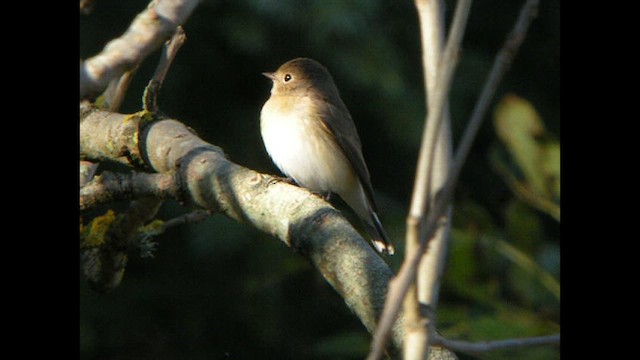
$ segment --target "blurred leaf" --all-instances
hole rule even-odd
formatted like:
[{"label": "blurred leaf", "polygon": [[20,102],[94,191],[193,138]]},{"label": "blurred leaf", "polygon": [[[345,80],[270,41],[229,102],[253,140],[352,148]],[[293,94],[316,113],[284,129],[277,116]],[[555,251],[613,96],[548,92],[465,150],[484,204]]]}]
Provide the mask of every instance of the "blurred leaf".
[{"label": "blurred leaf", "polygon": [[535,139],[544,133],[544,127],[538,115],[535,110],[529,102],[514,95],[507,95],[502,100],[497,108],[495,116],[495,124],[496,130],[502,141],[506,144],[526,178],[532,191],[542,195],[545,191],[544,180],[537,161],[540,159],[540,149]]},{"label": "blurred leaf", "polygon": [[[487,341],[536,336],[558,332],[560,326],[541,319],[538,315],[527,310],[520,309],[508,306],[496,313],[480,317],[473,321],[469,335],[470,341]],[[557,347],[550,346],[540,347],[516,348],[508,350],[498,351],[494,351],[483,354],[478,358],[485,359],[548,359],[559,358],[559,352]]]},{"label": "blurred leaf", "polygon": [[540,217],[535,214],[533,209],[520,201],[516,199],[511,199],[505,208],[505,229],[506,235],[512,243],[529,253],[533,252],[540,243],[544,236],[542,229],[542,223]]},{"label": "blurred leaf", "polygon": [[444,275],[443,285],[447,294],[452,295],[476,307],[482,307],[492,309],[496,307],[500,297],[500,285],[495,276],[491,274],[492,270],[486,269],[501,265],[487,259],[478,246],[478,234],[472,231],[463,231],[452,228],[447,269]]},{"label": "blurred leaf", "polygon": [[491,160],[494,167],[504,178],[514,192],[523,200],[535,207],[547,213],[559,221],[560,217],[560,146],[557,141],[549,140],[541,140],[549,137],[537,112],[529,102],[515,95],[510,94],[505,96],[498,105],[495,112],[494,124],[497,134],[505,145],[509,156],[503,156],[501,148],[495,147],[491,154]]},{"label": "blurred leaf", "polygon": [[448,267],[445,276],[447,285],[451,286],[455,291],[461,295],[469,296],[475,301],[482,301],[491,302],[490,295],[479,286],[469,287],[468,284],[475,283],[474,279],[477,275],[478,260],[474,253],[474,243],[477,235],[469,231],[462,231],[455,229],[451,230],[450,256]]},{"label": "blurred leaf", "polygon": [[481,246],[478,241],[482,234],[496,231],[494,222],[487,210],[475,202],[466,200],[456,204],[451,232],[451,241],[449,247],[449,256],[443,284],[447,290],[473,304],[493,308],[499,296],[499,288],[494,276],[500,268],[504,268],[509,263],[496,255],[494,251],[488,251]]},{"label": "blurred leaf", "polygon": [[554,201],[559,201],[560,197],[560,144],[557,142],[550,142],[545,145],[543,149],[544,151],[542,158],[543,158],[542,164],[544,172],[550,175],[550,186],[553,196]]},{"label": "blurred leaf", "polygon": [[557,269],[559,265],[559,251],[557,247],[553,248],[544,245],[547,244],[543,223],[535,210],[513,198],[505,208],[505,229],[504,238],[489,238],[485,239],[487,245],[510,262],[509,271],[505,274],[508,285],[508,289],[517,295],[526,304],[537,307],[544,306],[555,308],[560,296],[560,286],[556,278],[558,274]]},{"label": "blurred leaf", "polygon": [[537,259],[538,263],[548,272],[554,276],[554,277],[559,278],[560,274],[560,258],[561,258],[559,245],[555,243],[544,242],[538,252]]},{"label": "blurred leaf", "polygon": [[[440,307],[438,315],[440,324],[440,318],[452,326],[439,326],[442,335],[450,339],[474,341],[489,341],[545,335],[560,332],[559,324],[544,319],[537,314],[532,312],[528,309],[521,308],[508,303],[501,303],[501,306],[479,314],[471,308],[455,306]],[[493,351],[479,355],[472,359],[552,359],[559,358],[559,351],[557,347],[551,346],[538,347],[516,348],[507,350]]]},{"label": "blurred leaf", "polygon": [[[531,275],[528,277],[540,284],[557,299],[560,300],[560,284],[556,279],[533,260],[531,256],[517,248],[500,238],[491,236],[486,236],[482,238],[482,243],[493,248],[498,253],[510,261],[520,269]],[[515,285],[521,290],[525,287],[531,289],[530,280],[519,278],[518,280],[511,283]],[[527,298],[531,298],[539,294],[529,292]],[[512,278],[514,272],[509,272],[509,278]]]},{"label": "blurred leaf", "polygon": [[468,229],[479,233],[484,232],[496,231],[496,226],[489,211],[486,208],[475,202],[470,200],[466,200],[464,201],[460,201],[456,203],[453,221],[453,227],[460,229]]}]

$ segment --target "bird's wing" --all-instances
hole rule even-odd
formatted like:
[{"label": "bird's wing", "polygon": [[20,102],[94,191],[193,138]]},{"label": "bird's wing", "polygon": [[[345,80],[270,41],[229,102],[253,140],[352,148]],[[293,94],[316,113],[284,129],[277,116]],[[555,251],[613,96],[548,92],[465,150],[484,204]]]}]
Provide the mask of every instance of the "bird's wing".
[{"label": "bird's wing", "polygon": [[[346,106],[339,99],[332,101],[324,101],[327,106],[322,106],[323,112],[321,115],[322,123],[329,132],[333,134],[336,141],[350,162],[358,177],[359,178],[372,209],[377,212],[376,205],[374,200],[372,187],[369,172],[362,154],[361,143],[354,123]],[[338,119],[345,119],[345,121],[338,121]],[[337,106],[333,104],[337,102]]]}]

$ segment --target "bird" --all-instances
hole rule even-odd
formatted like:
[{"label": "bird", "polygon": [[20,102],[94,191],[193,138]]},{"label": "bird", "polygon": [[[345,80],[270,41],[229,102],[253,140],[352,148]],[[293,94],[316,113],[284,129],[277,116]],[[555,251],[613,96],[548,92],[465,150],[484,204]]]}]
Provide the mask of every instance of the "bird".
[{"label": "bird", "polygon": [[311,58],[297,57],[284,63],[274,72],[261,73],[272,81],[270,96],[261,109],[260,118],[260,132],[266,151],[279,170],[300,186],[316,192],[337,194],[354,212],[359,218],[375,249],[382,254],[394,255],[395,250],[379,219],[369,172],[363,156],[361,142],[354,122],[340,95],[333,79],[326,67]]}]

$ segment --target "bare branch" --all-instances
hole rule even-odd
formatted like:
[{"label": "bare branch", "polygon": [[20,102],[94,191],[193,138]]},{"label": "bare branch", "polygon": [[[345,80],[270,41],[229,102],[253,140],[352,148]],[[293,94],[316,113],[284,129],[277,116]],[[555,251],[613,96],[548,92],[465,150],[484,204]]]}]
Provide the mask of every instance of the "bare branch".
[{"label": "bare branch", "polygon": [[144,165],[144,160],[140,154],[138,142],[138,129],[141,121],[149,121],[153,118],[150,113],[144,112],[129,115],[125,115],[104,111],[82,104],[80,108],[80,158],[90,158],[95,161],[113,161],[128,165]]},{"label": "bare branch", "polygon": [[[413,283],[419,262],[425,250],[426,239],[420,236],[422,227],[429,203],[433,201],[431,194],[440,189],[448,176],[451,143],[447,105],[447,99],[458,57],[459,50],[470,7],[470,1],[458,1],[450,36],[443,54],[439,56],[443,29],[439,32],[437,27],[442,27],[440,2],[434,1],[416,1],[423,39],[423,66],[425,70],[425,85],[428,95],[429,112],[427,118],[419,157],[413,194],[407,225],[407,249],[403,266],[411,266],[412,279],[401,287],[396,287],[396,281],[391,287],[380,324],[375,334],[369,359],[377,359],[381,357],[386,335],[400,311],[401,299],[405,299],[406,325],[405,359],[423,359],[428,353],[428,332],[425,326],[430,321],[421,314],[417,288],[413,286],[413,290],[409,292],[409,286]],[[443,271],[448,237],[448,212],[438,227],[437,234],[431,242],[431,249],[421,268],[422,301],[434,310],[436,306],[440,279]],[[434,67],[437,61],[436,81],[433,80]],[[431,59],[427,56],[426,51],[435,52]],[[408,259],[416,259],[409,263]]]},{"label": "bare branch", "polygon": [[107,87],[95,103],[102,109],[112,112],[116,112],[119,110],[127,91],[136,72],[139,67],[137,65],[125,72],[118,78],[114,78],[109,82]]},{"label": "bare branch", "polygon": [[[436,196],[434,205],[431,209],[424,225],[420,229],[419,238],[423,240],[420,245],[420,249],[412,254],[408,254],[394,281],[392,282],[379,327],[374,335],[373,347],[368,359],[378,359],[381,355],[376,344],[385,339],[391,326],[399,311],[400,303],[404,297],[410,285],[415,279],[418,262],[428,243],[435,233],[445,211],[449,205],[459,174],[489,103],[499,82],[509,66],[525,36],[538,4],[538,0],[529,0],[523,7],[513,29],[508,36],[506,42],[494,60],[494,64],[486,82],[464,134],[463,139],[454,159],[454,163],[444,187]],[[437,109],[431,109],[430,117],[434,113]],[[437,114],[434,118],[439,119],[441,115]]]},{"label": "bare branch", "polygon": [[173,173],[150,174],[146,173],[138,173],[122,174],[118,173],[104,172],[98,176],[88,184],[80,189],[80,210],[82,211],[90,209],[98,205],[115,201],[126,200],[144,197],[152,197],[157,199],[176,198],[178,193],[178,187]]},{"label": "bare branch", "polygon": [[204,210],[195,210],[190,212],[169,220],[163,223],[162,231],[165,231],[170,228],[181,225],[198,223],[203,221],[211,215],[208,211]]},{"label": "bare branch", "polygon": [[178,52],[186,40],[186,36],[182,27],[183,26],[178,26],[170,41],[168,41],[163,49],[159,63],[153,76],[146,88],[145,88],[143,96],[143,108],[148,111],[155,113],[158,111],[157,98],[158,98],[160,89],[170,66]]},{"label": "bare branch", "polygon": [[[448,110],[448,96],[453,80],[453,75],[458,63],[460,50],[471,6],[471,0],[458,0],[446,45],[441,56],[431,61],[439,60],[435,92],[430,98],[429,111],[435,113],[428,116],[427,122],[436,123],[435,128],[438,134],[437,138],[431,140],[439,144],[442,149],[435,153],[434,163],[431,167],[430,182],[428,197],[429,206],[433,206],[434,196],[444,185],[449,174],[451,163],[453,142],[450,131],[450,118]],[[423,306],[427,306],[429,312],[419,312],[426,325],[418,329],[413,344],[417,350],[413,359],[420,360],[429,358],[432,335],[436,333],[436,319],[441,280],[443,275],[447,256],[453,204],[449,204],[430,243],[428,249],[418,265],[416,280],[419,304],[416,308],[416,312]],[[413,241],[423,243],[430,240],[419,237],[420,227],[425,221],[427,209],[423,209],[424,212],[420,213],[420,222],[412,233],[417,235]],[[438,119],[440,107],[442,111],[441,119]]]},{"label": "bare branch", "polygon": [[[87,159],[97,158],[121,161],[121,156],[112,149],[113,144],[129,149],[133,162],[142,161],[150,168],[158,172],[175,172],[179,182],[180,197],[185,205],[222,213],[226,216],[249,224],[264,232],[275,236],[310,260],[326,280],[340,295],[369,331],[373,332],[383,307],[388,285],[394,274],[385,262],[338,211],[325,201],[307,190],[240,166],[229,161],[221,149],[200,139],[184,125],[175,120],[147,121],[140,115],[107,114],[98,110],[85,110],[81,113],[80,152]],[[399,348],[403,337],[403,328],[400,321],[394,329],[394,345]]]},{"label": "bare branch", "polygon": [[538,346],[553,345],[559,345],[560,341],[560,334],[536,337],[511,339],[495,341],[472,342],[453,340],[447,339],[437,334],[433,338],[433,343],[455,351],[461,352],[473,355],[477,355],[481,353],[511,348]]},{"label": "bare branch", "polygon": [[88,161],[80,161],[80,165],[79,167],[80,173],[80,177],[79,184],[81,188],[83,187],[91,181],[97,169],[98,165]]},{"label": "bare branch", "polygon": [[[517,20],[514,26],[497,55],[477,101],[454,158],[454,165],[452,169],[452,179],[457,178],[465,161],[488,108],[492,100],[498,85],[509,68],[511,63],[524,39],[529,26],[531,22],[537,13],[539,0],[528,0],[521,9]],[[453,187],[453,184],[448,187]]]},{"label": "bare branch", "polygon": [[118,77],[138,64],[152,52],[161,46],[166,39],[173,34],[178,25],[182,25],[199,2],[199,0],[157,0],[150,3],[149,7],[136,17],[126,32],[119,38],[113,40],[107,44],[101,53],[80,63],[80,100],[91,99],[100,94],[111,80]]},{"label": "bare branch", "polygon": [[166,221],[159,220],[155,220],[145,226],[140,228],[137,235],[138,237],[136,244],[140,251],[141,257],[153,257],[157,244],[154,240],[156,237],[162,234],[170,228],[182,225],[198,223],[203,221],[208,218],[211,214],[209,211],[198,209],[182,215]]}]

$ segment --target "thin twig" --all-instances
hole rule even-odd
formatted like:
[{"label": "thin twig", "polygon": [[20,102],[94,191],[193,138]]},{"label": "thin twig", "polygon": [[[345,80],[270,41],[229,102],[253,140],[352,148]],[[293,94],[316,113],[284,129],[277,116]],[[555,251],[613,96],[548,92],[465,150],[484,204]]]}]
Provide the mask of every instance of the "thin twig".
[{"label": "thin twig", "polygon": [[131,243],[134,244],[139,248],[141,257],[153,257],[157,246],[157,242],[153,240],[171,228],[182,225],[198,223],[209,217],[210,212],[198,209],[171,219],[166,221],[162,221],[158,220],[140,228],[137,239]]},{"label": "thin twig", "polygon": [[154,113],[158,111],[157,98],[158,98],[160,89],[171,65],[179,50],[186,40],[186,36],[182,27],[178,26],[174,34],[170,40],[165,43],[156,71],[146,87],[143,94],[143,108]]},{"label": "thin twig", "polygon": [[109,42],[99,54],[80,63],[80,100],[91,99],[102,92],[111,79],[118,77],[138,64],[151,53],[157,49],[175,31],[176,27],[183,24],[200,1],[196,0],[160,0],[155,1],[135,18],[131,25],[122,36]]},{"label": "thin twig", "polygon": [[475,355],[486,352],[505,349],[523,347],[541,346],[548,345],[559,345],[560,341],[560,334],[557,334],[546,336],[523,338],[519,338],[495,341],[471,342],[447,339],[437,334],[433,338],[433,344],[445,347],[455,351]]},{"label": "thin twig", "polygon": [[452,173],[453,179],[457,178],[469,152],[484,117],[497,89],[498,85],[509,68],[511,63],[524,39],[530,23],[537,14],[537,8],[540,0],[528,0],[521,9],[516,23],[496,57],[488,77],[484,84],[479,98],[477,101],[468,124],[462,137],[457,151],[454,158],[454,165],[452,169]]},{"label": "thin twig", "polygon": [[462,165],[467,156],[478,129],[499,82],[508,68],[524,38],[527,30],[536,12],[538,0],[529,0],[522,8],[515,25],[495,59],[494,64],[472,114],[469,124],[466,129],[460,146],[454,158],[454,163],[446,183],[442,190],[437,194],[433,208],[431,208],[425,224],[420,230],[420,238],[426,241],[421,242],[420,251],[407,255],[395,279],[390,283],[388,296],[385,305],[382,316],[372,342],[372,350],[367,359],[378,359],[382,354],[379,349],[383,349],[389,331],[398,314],[401,302],[405,295],[410,284],[415,280],[416,268],[422,253],[438,227],[439,222],[452,197]]},{"label": "thin twig", "polygon": [[101,101],[96,101],[96,103],[100,103],[100,108],[112,112],[117,112],[119,109],[123,101],[132,79],[138,68],[136,65],[134,68],[122,74],[119,78],[111,80],[101,96]]},{"label": "thin twig", "polygon": [[181,225],[198,223],[208,218],[211,214],[209,211],[198,209],[166,221],[162,227],[162,232],[163,232],[170,228]]}]

